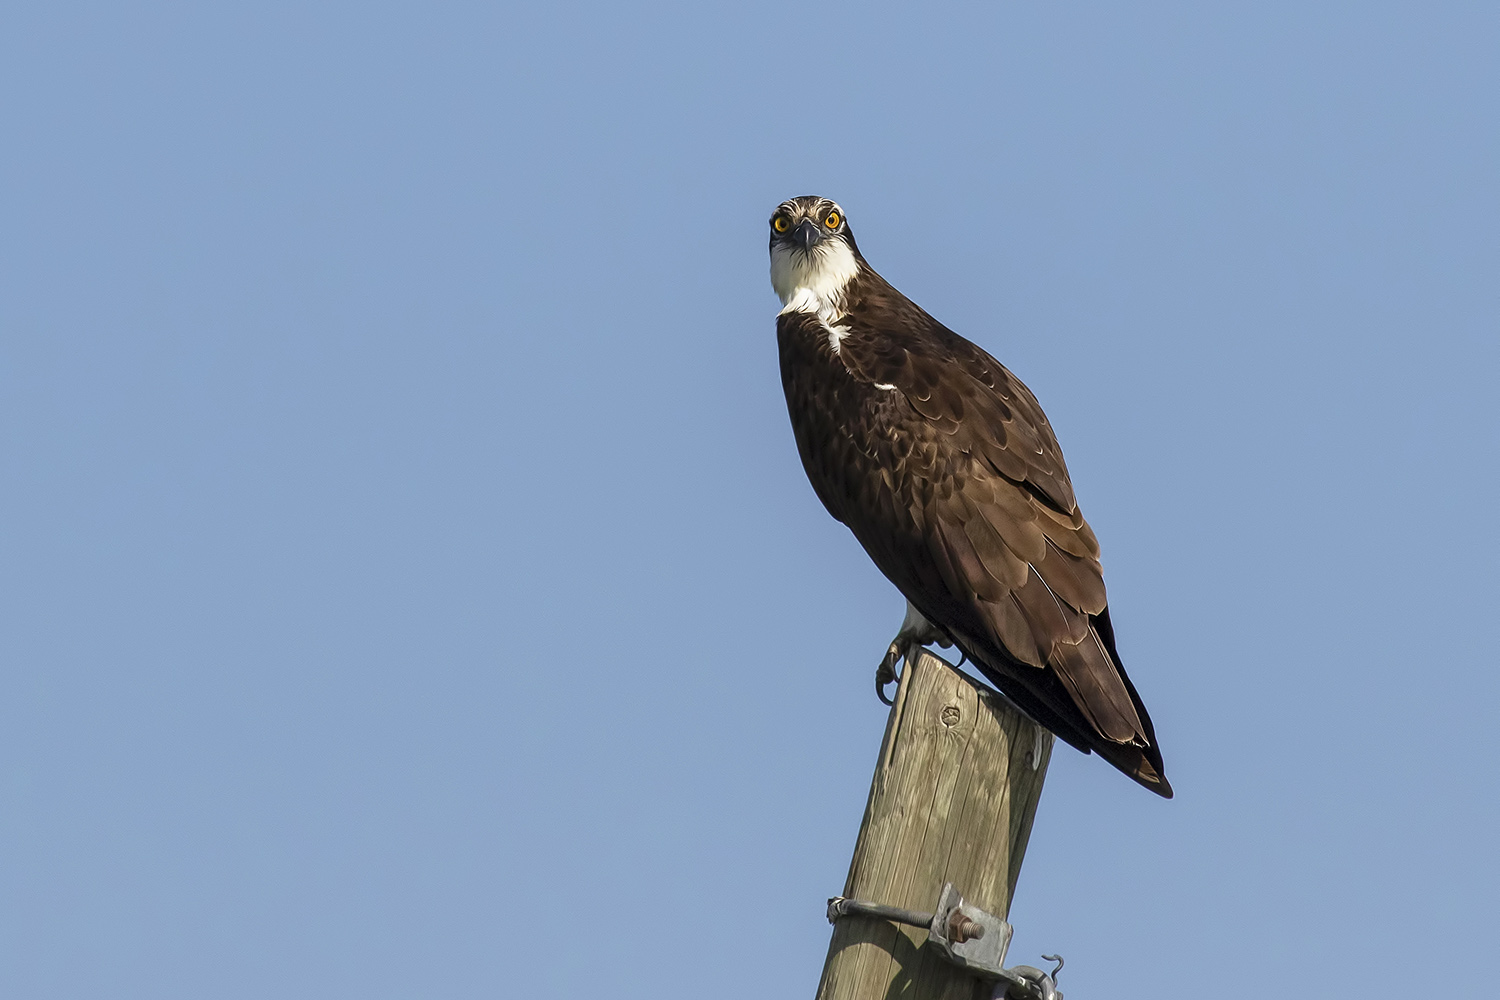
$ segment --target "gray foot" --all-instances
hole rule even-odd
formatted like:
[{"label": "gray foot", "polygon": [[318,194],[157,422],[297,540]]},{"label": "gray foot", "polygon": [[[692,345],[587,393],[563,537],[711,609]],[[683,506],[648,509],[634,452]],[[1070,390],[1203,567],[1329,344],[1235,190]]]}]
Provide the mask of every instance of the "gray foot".
[{"label": "gray foot", "polygon": [[875,685],[877,696],[881,702],[889,706],[894,706],[894,699],[886,697],[885,688],[899,680],[899,676],[895,670],[897,663],[904,659],[905,655],[902,645],[898,641],[893,641],[878,667],[875,676]]}]

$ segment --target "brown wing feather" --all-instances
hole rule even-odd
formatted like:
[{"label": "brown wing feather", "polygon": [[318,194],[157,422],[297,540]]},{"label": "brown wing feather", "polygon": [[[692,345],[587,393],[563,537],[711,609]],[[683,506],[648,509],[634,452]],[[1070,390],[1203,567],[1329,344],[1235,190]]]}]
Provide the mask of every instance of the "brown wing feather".
[{"label": "brown wing feather", "polygon": [[[1034,718],[1080,749],[1092,749],[1154,791],[1170,796],[1148,715],[1114,651],[1097,541],[1081,514],[1054,433],[1031,392],[993,357],[945,328],[896,292],[873,286],[851,310],[836,355],[815,318],[785,315],[780,324],[783,376],[805,468],[825,506],[850,527],[879,567],[930,620],[945,627],[983,672]],[[873,314],[886,321],[877,330],[864,318]]]}]

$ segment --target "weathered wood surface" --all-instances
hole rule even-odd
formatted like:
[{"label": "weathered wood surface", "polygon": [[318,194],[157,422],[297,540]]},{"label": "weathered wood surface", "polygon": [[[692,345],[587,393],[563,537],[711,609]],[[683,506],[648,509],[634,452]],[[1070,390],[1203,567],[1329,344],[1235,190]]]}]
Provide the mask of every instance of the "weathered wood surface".
[{"label": "weathered wood surface", "polygon": [[[891,713],[844,892],[844,896],[931,913],[944,883],[952,882],[969,901],[991,913],[1007,916],[1051,753],[1053,738],[1000,698],[932,654],[922,650],[904,672]],[[836,924],[817,1000],[972,1000],[989,997],[990,988],[922,946],[928,934],[921,929],[851,916]]]}]

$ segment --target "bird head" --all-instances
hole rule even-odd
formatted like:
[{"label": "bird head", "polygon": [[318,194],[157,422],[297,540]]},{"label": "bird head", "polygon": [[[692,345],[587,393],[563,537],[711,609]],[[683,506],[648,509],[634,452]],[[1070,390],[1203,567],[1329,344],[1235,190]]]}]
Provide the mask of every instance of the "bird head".
[{"label": "bird head", "polygon": [[774,288],[787,310],[837,315],[841,310],[842,291],[859,270],[859,253],[841,207],[829,199],[816,196],[802,196],[782,202],[770,218],[771,277]]}]

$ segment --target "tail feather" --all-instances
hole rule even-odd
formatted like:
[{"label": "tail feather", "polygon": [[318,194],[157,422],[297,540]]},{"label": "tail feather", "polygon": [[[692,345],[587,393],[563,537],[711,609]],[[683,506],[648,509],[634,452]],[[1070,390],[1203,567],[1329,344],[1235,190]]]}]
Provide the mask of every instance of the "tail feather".
[{"label": "tail feather", "polygon": [[1174,793],[1165,772],[1152,721],[1116,650],[1113,630],[1106,607],[1099,615],[1090,615],[1090,623],[1128,696],[1141,732],[1124,741],[1106,736],[1052,666],[1040,669],[1014,660],[989,643],[975,642],[971,636],[955,636],[961,649],[991,683],[1034,721],[1083,753],[1095,752],[1114,767],[1155,793],[1170,799]]}]

